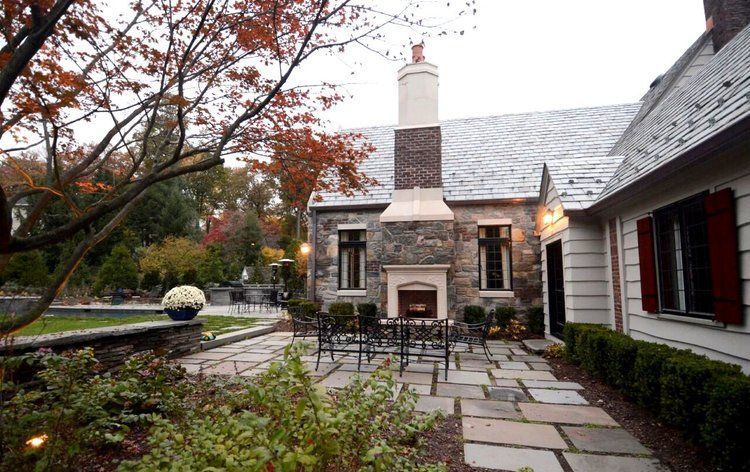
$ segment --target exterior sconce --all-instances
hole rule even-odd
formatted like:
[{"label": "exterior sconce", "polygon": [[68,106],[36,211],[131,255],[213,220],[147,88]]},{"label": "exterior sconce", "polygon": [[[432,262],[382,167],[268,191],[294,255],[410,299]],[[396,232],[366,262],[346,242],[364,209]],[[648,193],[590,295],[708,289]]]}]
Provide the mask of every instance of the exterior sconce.
[{"label": "exterior sconce", "polygon": [[301,254],[305,256],[309,255],[311,251],[311,247],[309,243],[306,242],[301,244],[299,249]]},{"label": "exterior sconce", "polygon": [[553,222],[553,216],[554,218],[553,211],[551,210],[547,210],[543,216],[542,218],[542,222],[544,227],[550,226]]}]

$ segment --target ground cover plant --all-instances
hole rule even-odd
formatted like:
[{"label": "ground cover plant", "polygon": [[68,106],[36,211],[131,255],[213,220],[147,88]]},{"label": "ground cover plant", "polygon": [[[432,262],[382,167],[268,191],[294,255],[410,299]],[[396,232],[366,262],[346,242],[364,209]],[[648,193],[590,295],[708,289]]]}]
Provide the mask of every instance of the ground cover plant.
[{"label": "ground cover plant", "polygon": [[[16,333],[15,336],[31,336],[66,331],[113,326],[152,321],[164,321],[168,319],[165,315],[154,314],[152,315],[137,315],[122,317],[61,316],[49,316],[43,317]],[[220,334],[250,327],[255,323],[255,319],[215,315],[201,316],[205,321],[203,331],[209,331],[215,334]]]},{"label": "ground cover plant", "polygon": [[[394,382],[388,360],[370,377],[355,380],[349,387],[331,394],[317,384],[300,358],[306,347],[298,345],[286,349],[283,362],[272,364],[267,372],[251,379],[187,376],[182,368],[153,354],[135,355],[117,372],[100,372],[91,350],[57,354],[40,352],[2,360],[0,400],[0,470],[106,470],[139,471],[168,470],[286,471],[309,470],[445,470],[444,465],[427,463],[420,437],[434,426],[438,416],[414,414],[416,395],[408,391],[393,399]],[[135,441],[139,443],[136,454],[122,452]]]}]

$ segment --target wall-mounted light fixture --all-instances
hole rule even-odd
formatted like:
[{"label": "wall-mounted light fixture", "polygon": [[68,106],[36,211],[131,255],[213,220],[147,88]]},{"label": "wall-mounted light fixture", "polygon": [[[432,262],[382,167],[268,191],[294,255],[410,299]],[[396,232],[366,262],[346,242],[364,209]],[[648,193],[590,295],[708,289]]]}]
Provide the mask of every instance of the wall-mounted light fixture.
[{"label": "wall-mounted light fixture", "polygon": [[542,218],[542,222],[544,227],[549,226],[553,223],[553,219],[554,215],[553,216],[553,211],[548,209],[544,214]]}]

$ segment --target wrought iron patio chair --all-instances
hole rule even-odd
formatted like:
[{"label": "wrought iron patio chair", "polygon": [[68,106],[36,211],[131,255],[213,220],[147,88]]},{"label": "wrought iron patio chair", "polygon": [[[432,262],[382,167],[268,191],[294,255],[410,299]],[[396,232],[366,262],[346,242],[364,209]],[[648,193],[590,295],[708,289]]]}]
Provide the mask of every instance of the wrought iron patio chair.
[{"label": "wrought iron patio chair", "polygon": [[447,381],[448,368],[453,344],[450,335],[450,328],[448,319],[432,320],[421,320],[405,318],[400,318],[401,332],[401,360],[400,371],[402,372],[405,365],[408,365],[411,357],[434,358],[442,360],[445,364],[445,377]]},{"label": "wrought iron patio chair", "polygon": [[230,314],[235,313],[239,314],[244,311],[247,305],[246,302],[244,292],[242,289],[233,289],[229,291],[230,297]]},{"label": "wrought iron patio chair", "polygon": [[361,349],[357,319],[355,316],[337,315],[333,315],[323,312],[317,313],[318,331],[318,353],[316,367],[316,371],[318,369],[322,352],[329,353],[333,362],[335,353],[348,354],[360,354]]},{"label": "wrought iron patio chair", "polygon": [[450,337],[453,344],[465,344],[468,346],[481,346],[489,362],[492,362],[491,357],[492,354],[487,344],[487,337],[495,315],[494,308],[488,314],[483,322],[477,323],[454,322],[452,327]]},{"label": "wrought iron patio chair", "polygon": [[318,337],[318,320],[314,318],[305,315],[302,311],[301,307],[298,306],[288,307],[288,312],[292,321],[293,327],[293,335],[292,342],[294,342],[297,337],[303,338],[312,337]]},{"label": "wrought iron patio chair", "polygon": [[384,318],[377,316],[374,317],[358,315],[360,342],[361,347],[358,360],[358,371],[360,368],[363,355],[368,363],[376,356],[384,354],[401,355],[401,322],[399,318]]}]

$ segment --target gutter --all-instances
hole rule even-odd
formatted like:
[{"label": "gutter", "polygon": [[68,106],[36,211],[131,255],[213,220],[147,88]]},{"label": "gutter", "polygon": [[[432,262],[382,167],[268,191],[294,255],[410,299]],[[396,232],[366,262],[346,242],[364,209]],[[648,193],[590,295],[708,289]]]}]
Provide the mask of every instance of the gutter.
[{"label": "gutter", "polygon": [[311,208],[311,221],[312,231],[309,232],[311,241],[311,248],[309,266],[309,276],[308,299],[315,302],[316,296],[316,271],[317,249],[317,211],[313,208]]}]

